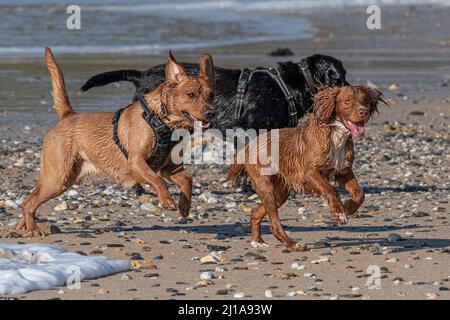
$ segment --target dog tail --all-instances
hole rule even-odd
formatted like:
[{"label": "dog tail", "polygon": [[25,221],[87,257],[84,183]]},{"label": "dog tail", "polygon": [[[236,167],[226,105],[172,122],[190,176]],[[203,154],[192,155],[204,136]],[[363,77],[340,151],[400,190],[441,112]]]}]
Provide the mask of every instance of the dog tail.
[{"label": "dog tail", "polygon": [[245,170],[245,164],[239,164],[235,162],[230,167],[228,171],[228,173],[227,180],[232,182],[234,185],[238,185],[247,175],[247,174]]},{"label": "dog tail", "polygon": [[64,78],[60,68],[55,59],[50,48],[46,47],[45,54],[46,64],[51,77],[52,83],[52,93],[55,107],[58,118],[60,120],[67,116],[69,114],[74,112],[70,104],[67,94],[65,86]]},{"label": "dog tail", "polygon": [[99,74],[94,76],[87,80],[85,84],[81,88],[82,91],[86,91],[94,87],[104,86],[111,83],[122,81],[128,81],[132,82],[137,87],[139,82],[143,76],[143,72],[138,70],[115,70],[117,71],[112,71]]}]

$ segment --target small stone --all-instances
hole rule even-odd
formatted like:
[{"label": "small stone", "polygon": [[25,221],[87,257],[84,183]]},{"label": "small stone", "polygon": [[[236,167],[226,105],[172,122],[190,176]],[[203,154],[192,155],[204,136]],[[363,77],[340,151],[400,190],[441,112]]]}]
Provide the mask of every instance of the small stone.
[{"label": "small stone", "polygon": [[213,279],[214,277],[213,273],[209,271],[207,271],[200,274],[200,279],[207,280]]},{"label": "small stone", "polygon": [[110,291],[104,288],[100,288],[102,289],[99,289],[98,293],[102,295],[108,294],[109,292]]},{"label": "small stone", "polygon": [[128,274],[123,274],[121,278],[123,280],[131,280],[132,279],[131,276],[127,275]]},{"label": "small stone", "polygon": [[157,266],[153,264],[153,262],[149,260],[140,261],[136,260],[132,260],[131,264],[131,268],[134,269],[138,270],[141,269],[157,269]]},{"label": "small stone", "polygon": [[68,191],[67,195],[70,197],[74,197],[78,195],[79,193],[75,190],[72,189]]},{"label": "small stone", "polygon": [[68,205],[66,201],[64,201],[60,203],[54,207],[54,210],[57,211],[63,211],[68,209]]},{"label": "small stone", "polygon": [[228,257],[223,253],[221,252],[218,253],[213,251],[209,254],[205,256],[200,259],[200,263],[203,264],[223,263],[228,263],[229,261]]},{"label": "small stone", "polygon": [[391,233],[393,234],[389,234],[387,238],[389,242],[394,242],[398,241],[402,239],[400,235],[395,233]]},{"label": "small stone", "polygon": [[204,220],[208,218],[209,216],[210,215],[206,212],[202,212],[201,214],[200,212],[197,216],[198,219],[200,220]]},{"label": "small stone", "polygon": [[217,295],[226,295],[228,294],[228,290],[226,289],[221,289],[217,291],[216,294]]},{"label": "small stone", "polygon": [[298,262],[295,262],[291,264],[291,268],[296,270],[300,270],[305,269],[305,265],[302,264]]},{"label": "small stone", "polygon": [[297,292],[293,291],[292,292],[288,292],[287,295],[287,297],[292,297],[297,295]]},{"label": "small stone", "polygon": [[202,280],[196,283],[196,286],[199,287],[204,287],[209,285],[213,285],[215,284],[212,280],[208,279],[203,279],[205,280]]},{"label": "small stone", "polygon": [[317,264],[329,262],[331,260],[327,257],[325,256],[321,256],[317,259],[310,262],[313,264]]},{"label": "small stone", "polygon": [[240,298],[244,298],[246,296],[244,292],[236,292],[233,296],[233,297],[238,299]]},{"label": "small stone", "polygon": [[286,272],[288,273],[283,273],[280,275],[281,279],[289,279],[297,277],[297,274],[296,274],[292,272]]},{"label": "small stone", "polygon": [[14,201],[9,199],[4,202],[4,206],[8,208],[12,208],[15,209],[19,207],[19,205]]},{"label": "small stone", "polygon": [[273,294],[271,290],[265,290],[265,297],[268,298],[273,298]]},{"label": "small stone", "polygon": [[142,210],[147,211],[152,211],[156,208],[155,207],[151,202],[146,202],[148,203],[143,203],[140,207]]},{"label": "small stone", "polygon": [[426,293],[427,299],[437,299],[435,298],[439,297],[439,295],[435,293]]},{"label": "small stone", "polygon": [[314,278],[317,276],[313,273],[309,272],[305,272],[304,275],[304,277],[310,278]]},{"label": "small stone", "polygon": [[219,202],[219,199],[217,195],[213,194],[210,192],[206,192],[199,195],[198,199],[201,201],[211,204],[214,204]]}]

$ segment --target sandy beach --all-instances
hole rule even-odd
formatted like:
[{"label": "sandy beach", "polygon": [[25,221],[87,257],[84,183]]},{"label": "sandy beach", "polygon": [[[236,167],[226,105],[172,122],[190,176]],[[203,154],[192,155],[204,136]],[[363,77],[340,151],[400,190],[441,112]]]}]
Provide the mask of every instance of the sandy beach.
[{"label": "sandy beach", "polygon": [[[42,59],[28,58],[0,60],[0,229],[0,242],[57,244],[70,251],[136,261],[134,270],[82,283],[80,290],[69,290],[64,287],[12,296],[22,299],[235,299],[235,293],[243,293],[244,299],[265,299],[269,292],[275,299],[450,299],[450,198],[449,149],[450,98],[448,87],[450,68],[449,8],[406,6],[383,10],[383,30],[371,31],[361,27],[367,17],[363,7],[337,11],[306,11],[302,14],[314,30],[314,39],[226,46],[202,50],[212,52],[216,65],[228,67],[255,65],[270,66],[281,60],[294,60],[318,52],[335,56],[343,61],[351,83],[375,85],[383,91],[391,106],[380,106],[380,113],[369,123],[365,137],[356,141],[355,172],[367,195],[359,214],[343,226],[334,225],[323,200],[309,195],[293,195],[279,213],[292,238],[307,244],[312,250],[300,253],[285,253],[281,244],[272,235],[265,220],[262,235],[270,247],[262,249],[250,248],[249,211],[259,200],[254,195],[231,186],[225,181],[227,167],[218,165],[187,165],[195,184],[191,219],[181,220],[176,212],[165,211],[157,207],[157,199],[149,187],[141,196],[112,183],[98,182],[77,187],[42,206],[38,212],[39,221],[50,234],[42,238],[5,238],[20,215],[19,204],[34,186],[38,172],[42,140],[46,132],[56,121],[50,93],[50,81]],[[78,90],[88,77],[99,72],[121,68],[145,68],[165,61],[165,54],[146,56],[142,55],[96,54],[79,56],[67,54],[59,58],[72,104],[77,111],[113,111],[129,103],[134,90],[130,84],[119,84],[80,94]],[[296,55],[276,59],[266,54],[279,47],[289,47]],[[197,61],[199,50],[176,53],[180,61]],[[370,288],[371,271],[375,268],[381,275],[379,288]],[[206,281],[199,278],[203,272],[212,272],[212,278]],[[211,263],[200,262],[211,254]]]}]

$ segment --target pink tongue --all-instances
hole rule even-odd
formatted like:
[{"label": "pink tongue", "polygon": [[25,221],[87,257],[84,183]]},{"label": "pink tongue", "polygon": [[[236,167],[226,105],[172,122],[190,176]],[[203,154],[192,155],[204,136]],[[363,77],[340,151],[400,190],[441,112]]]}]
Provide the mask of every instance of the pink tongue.
[{"label": "pink tongue", "polygon": [[347,125],[348,127],[351,131],[352,135],[357,136],[363,136],[365,132],[365,129],[364,124],[356,123],[350,122],[352,121],[347,121]]}]

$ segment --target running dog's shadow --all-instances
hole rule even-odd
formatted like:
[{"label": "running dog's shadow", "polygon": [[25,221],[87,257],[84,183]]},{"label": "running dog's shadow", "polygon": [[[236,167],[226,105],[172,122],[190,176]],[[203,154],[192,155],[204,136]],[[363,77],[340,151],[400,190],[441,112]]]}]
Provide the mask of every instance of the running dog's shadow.
[{"label": "running dog's shadow", "polygon": [[[330,237],[320,240],[312,246],[318,245],[318,247],[345,247],[356,248],[369,247],[375,245],[382,247],[387,247],[392,251],[411,251],[423,249],[443,248],[450,247],[450,239],[426,238],[402,238],[396,241],[390,241],[377,234],[381,232],[393,232],[401,230],[414,230],[422,226],[415,224],[400,226],[343,226],[331,225],[306,227],[296,226],[286,226],[286,230],[289,231],[294,238],[308,232],[332,231],[337,233],[342,232],[361,233],[369,236],[364,238],[354,237],[339,237],[341,236]],[[200,225],[196,224],[194,225],[186,224],[184,225],[154,225],[150,227],[133,227],[133,231],[171,231],[178,232],[182,230],[193,233],[216,235],[216,239],[223,239],[240,238],[245,239],[250,237],[250,228],[243,224],[230,224],[212,225],[208,224]],[[261,230],[262,234],[268,237],[272,235],[268,224],[263,224]],[[112,230],[117,232],[122,230]]]}]

